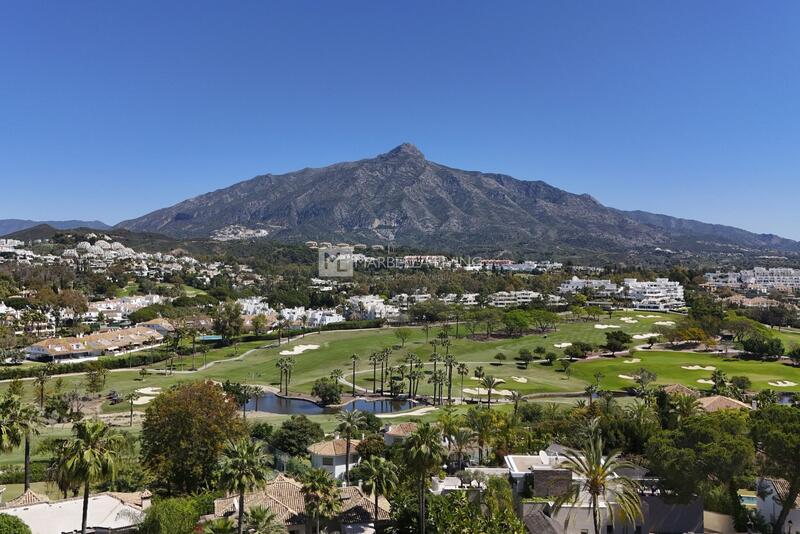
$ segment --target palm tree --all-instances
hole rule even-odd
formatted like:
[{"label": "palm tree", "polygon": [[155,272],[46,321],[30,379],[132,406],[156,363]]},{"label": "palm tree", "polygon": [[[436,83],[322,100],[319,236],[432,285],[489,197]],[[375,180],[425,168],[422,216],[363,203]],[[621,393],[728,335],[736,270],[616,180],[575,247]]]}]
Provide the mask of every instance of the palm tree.
[{"label": "palm tree", "polygon": [[479,459],[479,464],[483,464],[483,458],[485,446],[490,441],[496,430],[496,423],[494,415],[491,411],[476,409],[470,409],[467,413],[467,424],[475,433],[476,440],[478,445]]},{"label": "palm tree", "polygon": [[245,508],[244,503],[245,493],[253,490],[264,485],[271,477],[272,472],[269,466],[269,458],[263,449],[261,442],[255,442],[246,438],[235,442],[229,442],[224,448],[219,466],[221,488],[226,491],[238,493],[238,515],[237,530],[238,534],[243,534]]},{"label": "palm tree", "polygon": [[428,477],[434,472],[438,470],[444,457],[440,431],[429,423],[420,423],[416,431],[409,435],[404,444],[403,456],[407,466],[417,477],[419,502],[419,523],[418,527],[420,534],[425,534],[426,528],[426,485]]},{"label": "palm tree", "polygon": [[469,371],[467,364],[462,362],[463,363],[458,363],[456,369],[457,373],[461,378],[461,400],[463,404],[464,398],[463,392],[464,388],[464,377],[468,375]]},{"label": "palm tree", "polygon": [[133,391],[124,396],[124,400],[129,402],[130,408],[130,413],[129,426],[133,427],[132,426],[133,420],[134,405],[134,401],[140,397],[140,393]]},{"label": "palm tree", "polygon": [[250,534],[286,534],[287,530],[283,522],[279,520],[274,512],[267,508],[261,507],[253,507],[248,511],[246,520],[247,522],[247,532]]},{"label": "palm tree", "polygon": [[491,375],[486,375],[481,379],[480,383],[487,391],[487,405],[490,410],[491,406],[491,399],[492,391],[497,388],[497,386],[504,382],[504,380],[495,378]]},{"label": "palm tree", "polygon": [[672,395],[670,399],[670,410],[675,417],[676,423],[680,424],[685,419],[699,413],[701,409],[700,403],[693,395],[676,394],[678,395]]},{"label": "palm tree", "polygon": [[442,360],[441,356],[436,352],[435,351],[429,356],[429,361],[433,363],[433,373],[435,373],[437,369],[437,363]]},{"label": "palm tree", "polygon": [[90,485],[94,481],[106,478],[115,479],[117,452],[124,444],[124,439],[122,435],[113,431],[106,423],[100,420],[94,419],[77,422],[73,428],[75,436],[68,441],[63,459],[65,471],[71,480],[84,485],[81,534],[86,534]]},{"label": "palm tree", "polygon": [[44,403],[46,399],[46,385],[50,378],[49,370],[46,366],[38,371],[34,380],[34,385],[37,392],[40,408],[40,409],[44,410]]},{"label": "palm tree", "polygon": [[514,417],[516,418],[518,412],[519,404],[523,399],[522,394],[516,390],[512,390],[511,393],[511,397],[510,397],[514,407],[513,412]]},{"label": "palm tree", "polygon": [[[452,403],[452,387],[453,369],[456,363],[455,356],[447,353],[444,360],[447,371],[447,397],[448,403]],[[449,340],[448,343],[449,346]]]},{"label": "palm tree", "polygon": [[476,433],[470,429],[465,427],[457,428],[450,437],[450,440],[455,451],[457,463],[456,468],[458,470],[462,469],[463,459],[465,451],[472,443],[476,437]]},{"label": "palm tree", "polygon": [[377,390],[376,385],[377,365],[381,358],[379,353],[373,352],[369,357],[369,361],[373,367],[372,394],[376,393]]},{"label": "palm tree", "polygon": [[[613,503],[618,506],[623,520],[627,522],[642,518],[641,503],[639,495],[640,484],[630,478],[616,474],[619,470],[634,467],[630,463],[620,459],[619,453],[615,452],[607,456],[603,456],[603,441],[597,426],[593,425],[589,439],[583,451],[568,451],[563,454],[567,458],[559,467],[571,471],[573,475],[571,486],[567,492],[556,499],[554,508],[556,512],[566,505],[574,506],[584,502],[586,494],[589,498],[589,505],[592,515],[595,534],[600,534],[601,522],[601,509],[605,508],[604,503]],[[614,520],[614,512],[607,514],[612,524]],[[570,520],[568,516],[565,524]]]},{"label": "palm tree", "polygon": [[322,469],[312,469],[305,477],[301,491],[304,497],[307,512],[315,519],[317,534],[320,532],[320,518],[323,517],[327,518],[334,517],[340,509],[341,505],[339,494],[334,481],[328,472]]},{"label": "palm tree", "polygon": [[352,396],[356,396],[356,380],[355,378],[357,363],[361,358],[356,354],[352,354],[350,358],[352,363]]},{"label": "palm tree", "polygon": [[[287,358],[279,358],[276,362],[275,366],[279,369],[280,373],[279,391],[283,391],[284,382],[284,378],[287,374],[288,370],[287,365]],[[288,385],[287,390],[284,394],[288,394]]]},{"label": "palm tree", "polygon": [[362,487],[367,493],[371,493],[374,497],[374,519],[376,526],[379,518],[379,496],[388,496],[396,489],[398,482],[397,466],[392,462],[380,456],[375,456],[362,462],[360,468],[363,474]]},{"label": "palm tree", "polygon": [[28,490],[30,486],[30,448],[32,435],[38,434],[41,423],[40,411],[33,405],[22,403],[19,397],[12,395],[6,395],[0,404],[0,450],[8,452],[20,445],[24,440],[25,449],[24,454],[24,489]]},{"label": "palm tree", "polygon": [[349,468],[351,457],[350,453],[351,449],[351,440],[354,433],[363,428],[366,424],[366,419],[363,412],[354,409],[350,411],[346,410],[342,411],[337,414],[338,430],[344,434],[346,443],[345,479],[349,485]]},{"label": "palm tree", "polygon": [[206,523],[203,527],[202,534],[232,534],[236,531],[232,522],[227,518],[219,518]]}]

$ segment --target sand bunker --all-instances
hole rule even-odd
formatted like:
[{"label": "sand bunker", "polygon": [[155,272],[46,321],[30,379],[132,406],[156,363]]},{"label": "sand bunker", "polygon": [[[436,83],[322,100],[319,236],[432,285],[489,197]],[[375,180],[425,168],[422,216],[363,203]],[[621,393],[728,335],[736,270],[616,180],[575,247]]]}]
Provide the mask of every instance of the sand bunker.
[{"label": "sand bunker", "polygon": [[787,381],[781,380],[780,381],[770,382],[768,384],[775,387],[790,387],[797,386],[797,383],[791,381]]},{"label": "sand bunker", "polygon": [[617,376],[622,379],[629,380],[636,380],[636,377],[628,375],[620,374]]},{"label": "sand bunker", "polygon": [[145,405],[151,402],[155,397],[151,396],[143,396],[133,400],[133,404],[136,405]]},{"label": "sand bunker", "polygon": [[712,366],[706,366],[692,365],[690,366],[681,366],[682,369],[694,371],[712,371],[716,370],[716,367]]},{"label": "sand bunker", "polygon": [[623,364],[624,363],[629,364],[637,363],[641,362],[641,359],[637,358],[631,358],[633,359],[624,360]]},{"label": "sand bunker", "polygon": [[707,379],[698,379],[697,382],[698,383],[703,384],[712,385],[715,383],[711,380]]},{"label": "sand bunker", "polygon": [[[472,395],[488,395],[488,389],[477,387],[479,388],[468,388],[464,389],[464,393]],[[504,389],[493,390],[492,391],[492,395],[509,396],[513,393],[510,390]]]},{"label": "sand bunker", "polygon": [[138,389],[135,391],[143,395],[150,396],[158,395],[161,391],[161,388],[159,387],[146,387]]},{"label": "sand bunker", "polygon": [[633,324],[638,323],[638,320],[626,317],[622,317],[624,318],[620,318],[621,321],[629,324]]},{"label": "sand bunker", "polygon": [[312,345],[297,345],[293,347],[289,350],[284,350],[280,352],[280,355],[292,355],[292,356],[301,354],[306,351],[318,349],[320,345],[316,345],[310,344]]},{"label": "sand bunker", "polygon": [[558,343],[554,344],[554,347],[557,348],[561,349],[566,348],[572,346],[572,343],[566,342],[562,343]]},{"label": "sand bunker", "polygon": [[621,328],[621,326],[619,325],[611,325],[599,324],[595,324],[594,327],[596,329],[602,329],[617,328]]},{"label": "sand bunker", "polygon": [[654,325],[667,326],[674,326],[676,322],[672,321],[658,321],[653,323]]},{"label": "sand bunker", "polygon": [[519,383],[527,383],[528,381],[528,379],[524,377],[512,376],[512,380]]},{"label": "sand bunker", "polygon": [[658,337],[658,334],[652,333],[647,333],[643,334],[637,334],[633,336],[634,339],[641,340],[648,339],[652,337]]},{"label": "sand bunker", "polygon": [[636,315],[640,318],[657,318],[660,316],[658,315],[646,315],[638,314],[640,315]]}]

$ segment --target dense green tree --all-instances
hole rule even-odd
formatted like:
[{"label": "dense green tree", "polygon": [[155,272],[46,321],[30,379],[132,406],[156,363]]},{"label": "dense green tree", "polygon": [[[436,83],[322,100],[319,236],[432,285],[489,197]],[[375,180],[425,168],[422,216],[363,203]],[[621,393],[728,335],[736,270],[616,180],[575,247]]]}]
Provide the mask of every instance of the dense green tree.
[{"label": "dense green tree", "polygon": [[785,479],[788,484],[788,489],[784,495],[773,495],[781,507],[781,511],[772,526],[774,532],[783,532],[783,525],[792,509],[796,506],[796,501],[800,493],[800,408],[784,405],[768,404],[753,412],[751,419],[753,440],[759,454],[758,471],[763,476]]},{"label": "dense green tree", "polygon": [[321,441],[324,437],[324,432],[319,424],[310,420],[304,415],[295,415],[282,423],[281,427],[275,431],[270,442],[271,446],[291,456],[303,456],[307,455],[307,448],[312,444]]},{"label": "dense green tree", "polygon": [[403,459],[406,466],[414,476],[417,486],[419,505],[419,522],[421,534],[425,534],[426,516],[426,499],[428,478],[438,470],[444,458],[444,451],[441,444],[442,440],[440,431],[429,423],[420,423],[416,431],[407,437],[403,444]]},{"label": "dense green tree", "polygon": [[148,467],[169,492],[193,493],[213,482],[218,457],[228,440],[235,440],[247,434],[247,427],[239,416],[237,402],[225,393],[221,387],[211,382],[193,382],[176,385],[157,396],[147,407],[143,424],[141,443],[142,462]]},{"label": "dense green tree", "polygon": [[362,487],[368,494],[372,494],[374,499],[374,516],[377,523],[379,516],[379,496],[389,497],[395,490],[398,484],[398,470],[396,465],[390,461],[384,458],[378,456],[364,460],[360,466],[363,475],[362,482]]},{"label": "dense green tree", "polygon": [[203,512],[202,508],[198,500],[192,497],[182,497],[178,498],[156,498],[150,507],[145,511],[144,518],[139,527],[140,534],[193,534]]},{"label": "dense green tree", "polygon": [[335,404],[339,404],[341,401],[341,390],[336,380],[332,378],[324,377],[316,380],[312,387],[311,394],[319,398],[321,404],[324,406]]}]

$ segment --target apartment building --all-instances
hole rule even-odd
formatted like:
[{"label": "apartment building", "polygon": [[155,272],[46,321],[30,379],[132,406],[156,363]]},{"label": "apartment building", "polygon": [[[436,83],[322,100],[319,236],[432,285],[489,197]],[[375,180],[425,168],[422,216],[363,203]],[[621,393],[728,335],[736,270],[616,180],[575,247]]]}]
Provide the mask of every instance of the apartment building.
[{"label": "apartment building", "polygon": [[631,300],[633,308],[638,310],[661,311],[667,311],[685,307],[684,292],[683,286],[678,282],[671,281],[666,278],[658,278],[654,281],[639,281],[633,278],[628,278],[624,280],[627,297]]},{"label": "apartment building", "polygon": [[765,293],[771,290],[777,290],[791,292],[800,290],[800,269],[788,268],[772,268],[756,267],[751,270],[743,270],[736,272],[723,272],[705,273],[704,277],[707,284],[713,287],[727,287],[739,289],[759,291]]},{"label": "apartment building", "polygon": [[610,297],[618,294],[623,290],[617,285],[609,280],[591,279],[584,279],[574,276],[570,280],[563,282],[559,288],[559,292],[563,294],[568,294],[577,293],[586,290],[592,291],[597,297]]},{"label": "apartment building", "polygon": [[60,363],[98,357],[102,355],[112,355],[125,353],[144,348],[156,346],[163,342],[164,336],[157,331],[150,328],[137,326],[137,327],[118,329],[75,337],[48,338],[26,347],[25,351],[27,359],[37,361],[54,361]]}]

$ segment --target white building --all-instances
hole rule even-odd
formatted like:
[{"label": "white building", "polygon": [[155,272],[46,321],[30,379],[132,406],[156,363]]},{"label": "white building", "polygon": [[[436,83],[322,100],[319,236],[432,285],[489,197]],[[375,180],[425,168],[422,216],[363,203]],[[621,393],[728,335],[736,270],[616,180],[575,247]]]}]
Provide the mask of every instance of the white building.
[{"label": "white building", "polygon": [[[767,522],[774,523],[781,511],[782,507],[778,500],[779,498],[784,496],[788,493],[789,485],[787,481],[782,479],[775,479],[765,478],[758,481],[758,489],[756,497],[756,505],[759,512]],[[800,502],[797,502],[794,509],[790,511],[784,524],[784,528],[791,522],[793,525],[800,526]]]},{"label": "white building", "polygon": [[489,306],[501,308],[516,307],[530,304],[535,301],[543,299],[550,303],[557,303],[563,299],[554,295],[543,295],[538,292],[526,290],[508,292],[504,291],[497,292],[489,295]]},{"label": "white building", "polygon": [[351,309],[358,312],[361,318],[370,320],[379,319],[394,320],[399,318],[400,314],[400,308],[395,305],[387,304],[382,297],[375,295],[363,295],[361,296],[353,296],[348,299],[348,303]]},{"label": "white building", "polygon": [[743,289],[749,289],[763,292],[767,292],[772,289],[790,292],[800,290],[800,269],[786,268],[772,268],[756,267],[751,270],[744,270],[737,272],[717,272],[705,274],[706,283],[715,287],[727,287]]},{"label": "white building", "polygon": [[[314,468],[320,468],[326,470],[336,479],[342,479],[345,473],[347,460],[346,447],[346,440],[342,439],[337,436],[335,439],[316,443],[309,446],[308,450],[311,456],[311,463]],[[350,444],[351,448],[350,455],[349,468],[351,469],[358,464],[360,459],[355,447],[361,442],[356,439],[351,439]]]},{"label": "white building", "polygon": [[624,283],[628,298],[631,298],[633,309],[656,311],[667,311],[685,307],[684,292],[683,286],[678,282],[671,281],[665,278],[658,278],[654,281],[641,281],[631,278],[625,278]]},{"label": "white building", "polygon": [[609,280],[591,279],[581,279],[574,275],[570,280],[563,282],[559,288],[559,293],[566,294],[576,293],[587,289],[590,290],[600,297],[609,297],[620,293],[621,289],[614,283]]},{"label": "white building", "polygon": [[269,315],[277,313],[272,309],[267,301],[261,297],[249,297],[247,298],[241,298],[236,301],[242,308],[242,313],[246,315],[255,315],[262,314]]}]

